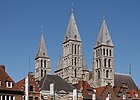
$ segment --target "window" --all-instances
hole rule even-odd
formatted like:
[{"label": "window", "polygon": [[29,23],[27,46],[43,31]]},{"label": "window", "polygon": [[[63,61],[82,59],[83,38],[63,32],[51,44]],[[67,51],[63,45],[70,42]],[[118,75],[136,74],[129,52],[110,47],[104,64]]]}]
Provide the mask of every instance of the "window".
[{"label": "window", "polygon": [[78,44],[78,56],[80,52],[80,46]]},{"label": "window", "polygon": [[98,48],[97,52],[97,56],[99,56],[100,55],[99,50]]},{"label": "window", "polygon": [[100,71],[98,71],[98,79],[100,79]]},{"label": "window", "polygon": [[5,95],[2,95],[2,100],[5,100]]},{"label": "window", "polygon": [[43,67],[43,60],[41,60],[41,67]]},{"label": "window", "polygon": [[108,59],[108,67],[111,67],[111,59]]},{"label": "window", "polygon": [[105,49],[103,49],[103,55],[105,55]]},{"label": "window", "polygon": [[76,53],[76,48],[77,46],[75,44],[75,55]]},{"label": "window", "polygon": [[106,67],[106,57],[104,60],[104,67]]},{"label": "window", "polygon": [[11,96],[11,100],[14,100],[14,96]]},{"label": "window", "polygon": [[29,97],[29,100],[33,100],[33,97]]},{"label": "window", "polygon": [[12,82],[6,82],[7,89],[8,88],[12,88]]},{"label": "window", "polygon": [[75,67],[77,62],[76,61],[77,60],[75,56],[75,65]]},{"label": "window", "polygon": [[108,57],[108,49],[106,49],[106,54]]},{"label": "window", "polygon": [[75,70],[75,78],[76,76],[76,68]]},{"label": "window", "polygon": [[29,90],[32,91],[33,91],[33,86],[31,84]]},{"label": "window", "polygon": [[100,54],[102,57],[102,49],[100,49]]},{"label": "window", "polygon": [[35,97],[35,100],[38,100],[38,97]]},{"label": "window", "polygon": [[110,77],[109,76],[109,70],[107,70],[106,73],[106,78]]},{"label": "window", "polygon": [[99,69],[101,66],[101,59],[99,59]]},{"label": "window", "polygon": [[73,64],[73,58],[72,60],[72,66]]},{"label": "window", "polygon": [[46,60],[44,60],[44,67],[46,67]]},{"label": "window", "polygon": [[72,55],[73,53],[73,43],[72,45]]},{"label": "window", "polygon": [[9,95],[7,95],[7,100],[9,100]]},{"label": "window", "polygon": [[110,55],[111,57],[111,50],[109,50]]},{"label": "window", "polygon": [[96,60],[97,67],[98,69],[98,60]]},{"label": "window", "polygon": [[43,77],[43,70],[41,70],[41,77]]}]

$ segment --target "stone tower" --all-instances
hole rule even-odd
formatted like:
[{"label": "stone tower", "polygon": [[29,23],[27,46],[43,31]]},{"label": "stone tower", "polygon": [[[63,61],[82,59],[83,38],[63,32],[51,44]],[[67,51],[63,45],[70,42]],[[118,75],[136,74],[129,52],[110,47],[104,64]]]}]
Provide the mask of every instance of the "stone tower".
[{"label": "stone tower", "polygon": [[44,39],[43,34],[41,34],[41,37],[38,49],[35,60],[35,75],[36,81],[40,81],[46,74],[51,74],[51,70],[50,61],[46,47]]},{"label": "stone tower", "polygon": [[63,54],[62,59],[61,57],[58,63],[56,71],[55,69],[55,74],[61,77],[67,81],[68,82],[73,84],[77,83],[80,79],[88,80],[89,76],[89,72],[85,63],[82,52],[82,43],[78,29],[76,23],[74,16],[74,14],[72,11],[71,14],[70,18],[66,32],[66,34],[64,38],[63,45]]},{"label": "stone tower", "polygon": [[108,84],[112,84],[110,85],[114,86],[114,46],[110,35],[106,24],[105,19],[103,19],[102,25],[99,33],[98,36],[94,49],[93,65],[92,78],[94,81],[95,86],[98,87],[104,86]]}]

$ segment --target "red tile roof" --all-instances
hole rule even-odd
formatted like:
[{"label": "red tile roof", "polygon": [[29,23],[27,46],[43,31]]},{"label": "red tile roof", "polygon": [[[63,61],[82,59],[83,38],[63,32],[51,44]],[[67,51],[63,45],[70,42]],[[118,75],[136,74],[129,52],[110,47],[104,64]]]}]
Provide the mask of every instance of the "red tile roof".
[{"label": "red tile roof", "polygon": [[80,80],[82,81],[80,81],[76,84],[74,86],[80,91],[81,91],[84,99],[92,99],[92,94],[95,94],[94,89],[91,87],[90,86],[88,82],[84,81]]},{"label": "red tile roof", "polygon": [[[0,65],[0,80],[2,85],[0,87],[0,93],[4,93],[4,92],[8,93],[12,92],[10,93],[16,93],[14,94],[19,93],[23,95],[23,91],[20,91],[19,87],[18,87],[12,79],[7,73],[5,70],[5,66],[4,65]],[[6,82],[12,82],[12,86],[13,87],[9,88],[6,86]]]}]

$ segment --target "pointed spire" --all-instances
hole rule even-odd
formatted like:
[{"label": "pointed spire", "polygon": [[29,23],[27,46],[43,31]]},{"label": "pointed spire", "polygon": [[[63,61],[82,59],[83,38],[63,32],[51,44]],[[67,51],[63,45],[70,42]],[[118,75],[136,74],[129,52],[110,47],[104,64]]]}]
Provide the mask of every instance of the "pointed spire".
[{"label": "pointed spire", "polygon": [[64,42],[69,41],[67,40],[72,40],[81,41],[81,40],[78,29],[76,23],[74,16],[73,10],[73,6],[72,9],[70,18],[66,32],[65,39],[64,37]]},{"label": "pointed spire", "polygon": [[38,49],[36,56],[36,58],[40,57],[44,57],[49,58],[48,54],[45,43],[43,33],[41,33],[41,37]]},{"label": "pointed spire", "polygon": [[105,19],[103,19],[102,25],[99,33],[98,36],[95,46],[96,47],[100,45],[103,45],[114,46],[110,35],[106,24]]},{"label": "pointed spire", "polygon": [[60,57],[58,62],[57,65],[55,72],[56,71],[57,71],[61,69],[63,69],[63,62],[62,57]]}]

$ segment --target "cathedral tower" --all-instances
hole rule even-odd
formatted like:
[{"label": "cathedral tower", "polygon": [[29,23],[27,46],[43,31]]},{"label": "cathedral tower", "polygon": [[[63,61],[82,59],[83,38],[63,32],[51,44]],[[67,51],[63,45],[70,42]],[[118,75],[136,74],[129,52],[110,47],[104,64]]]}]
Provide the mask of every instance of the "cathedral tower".
[{"label": "cathedral tower", "polygon": [[103,19],[102,25],[99,33],[98,36],[94,49],[93,65],[92,78],[94,81],[95,86],[97,87],[106,86],[108,84],[112,84],[110,85],[114,86],[114,46],[110,35],[106,24],[105,19]]},{"label": "cathedral tower", "polygon": [[35,77],[37,81],[39,81],[47,74],[51,74],[51,70],[50,61],[46,47],[44,39],[43,34],[41,34],[41,37],[38,49],[35,60]]},{"label": "cathedral tower", "polygon": [[68,82],[74,84],[78,82],[81,78],[85,78],[83,79],[88,80],[89,76],[89,72],[85,63],[82,52],[82,43],[81,39],[76,23],[74,16],[74,14],[72,10],[70,18],[66,32],[66,34],[64,38],[63,45],[63,54],[62,59],[61,57],[57,66],[57,68],[55,72],[56,75],[58,75],[64,79]]}]

